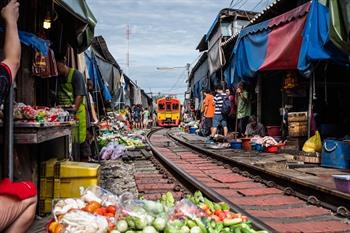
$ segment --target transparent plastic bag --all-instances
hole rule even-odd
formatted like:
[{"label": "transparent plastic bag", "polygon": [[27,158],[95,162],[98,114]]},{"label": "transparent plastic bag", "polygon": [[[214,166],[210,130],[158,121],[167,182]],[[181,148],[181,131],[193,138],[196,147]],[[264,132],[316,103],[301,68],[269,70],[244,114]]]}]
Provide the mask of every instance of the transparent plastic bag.
[{"label": "transparent plastic bag", "polygon": [[187,218],[194,219],[204,217],[206,216],[205,212],[190,201],[186,199],[182,199],[184,200],[179,201],[172,210],[169,214],[169,219],[173,220],[180,219],[180,220],[183,219]]},{"label": "transparent plastic bag", "polygon": [[104,217],[109,219],[111,222],[115,222],[118,217],[120,213],[120,206],[118,197],[112,193],[98,186],[92,186],[85,189],[81,186],[81,198],[54,199],[52,203],[52,213],[56,222],[61,217],[68,213],[72,210],[82,210],[89,213],[96,215],[100,215]]},{"label": "transparent plastic bag", "polygon": [[158,201],[145,200],[135,199],[131,193],[125,193],[120,196],[120,204],[123,210],[124,214],[126,214],[129,216],[137,217],[141,217],[145,215],[150,215],[154,217],[159,215],[163,215],[166,214],[166,210],[163,205],[163,204]]},{"label": "transparent plastic bag", "polygon": [[63,225],[64,233],[76,233],[80,232],[89,233],[107,233],[109,229],[109,223],[106,218],[102,217],[103,216],[96,215],[80,210],[72,210],[63,216],[58,222]]},{"label": "transparent plastic bag", "polygon": [[119,200],[118,196],[114,194],[109,191],[98,186],[91,186],[87,188],[80,187],[80,191],[81,195],[81,199],[86,202],[96,201],[102,205],[108,207],[106,206],[112,205],[119,206]]}]

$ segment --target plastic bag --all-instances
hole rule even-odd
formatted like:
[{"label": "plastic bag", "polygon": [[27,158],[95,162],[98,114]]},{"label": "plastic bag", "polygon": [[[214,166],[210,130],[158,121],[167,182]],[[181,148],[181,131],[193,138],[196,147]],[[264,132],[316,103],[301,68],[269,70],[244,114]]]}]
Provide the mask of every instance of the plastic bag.
[{"label": "plastic bag", "polygon": [[73,210],[63,216],[59,221],[59,223],[63,224],[64,228],[64,233],[75,233],[79,232],[90,233],[107,233],[108,231],[108,222],[104,217],[85,212],[86,211],[77,210]]},{"label": "plastic bag", "polygon": [[320,135],[318,131],[316,131],[315,135],[309,138],[305,143],[302,149],[305,152],[310,153],[317,152],[321,152],[322,150],[322,144]]},{"label": "plastic bag", "polygon": [[126,148],[122,145],[119,144],[115,142],[111,142],[105,147],[103,147],[100,153],[101,159],[106,160],[113,159],[111,160],[116,160],[126,154]]},{"label": "plastic bag", "polygon": [[118,196],[114,194],[109,191],[98,186],[91,186],[87,188],[85,188],[85,189],[81,187],[80,194],[81,192],[81,199],[86,202],[95,201],[99,203],[104,206],[114,205],[117,206],[119,205],[119,200]]},{"label": "plastic bag", "polygon": [[186,217],[193,219],[204,217],[206,216],[205,212],[197,206],[190,201],[186,199],[184,199],[182,200],[176,204],[172,211],[170,212],[169,217],[171,220],[180,219],[180,220],[183,219],[188,218]]}]

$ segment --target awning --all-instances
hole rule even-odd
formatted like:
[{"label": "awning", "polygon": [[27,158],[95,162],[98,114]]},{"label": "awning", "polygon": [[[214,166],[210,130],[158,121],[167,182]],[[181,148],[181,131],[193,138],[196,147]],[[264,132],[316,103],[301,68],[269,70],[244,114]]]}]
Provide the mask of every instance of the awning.
[{"label": "awning", "polygon": [[92,81],[94,85],[94,87],[97,91],[101,91],[104,99],[106,101],[111,101],[112,99],[111,93],[110,92],[103,79],[102,78],[100,71],[98,67],[94,53],[90,51],[86,51],[85,54],[87,68],[89,75],[89,76]]},{"label": "awning", "polygon": [[[97,21],[87,4],[84,0],[53,0],[59,7],[58,12],[62,21],[65,25],[74,30],[68,30],[73,34],[69,37],[71,45],[79,51],[77,52],[82,52],[89,47],[94,37],[94,29]],[[66,12],[67,12],[74,17],[74,20],[71,19],[71,17],[66,17]]]},{"label": "awning", "polygon": [[[257,71],[272,70],[284,70],[295,69],[297,68],[300,49],[302,41],[302,34],[308,11],[310,7],[310,3],[307,3],[281,15],[261,23],[244,28],[240,33],[234,48],[230,59],[230,63],[225,72],[225,79],[230,82],[229,86],[233,81],[237,81],[253,77]],[[233,75],[235,80],[231,80]]]},{"label": "awning", "polygon": [[[349,36],[350,24],[348,19],[347,10],[350,4],[350,0],[314,0],[312,4],[307,20],[303,34],[303,41],[300,54],[298,68],[305,76],[310,76],[312,69],[312,62],[323,60],[330,60],[336,63],[349,66],[350,40]],[[344,5],[345,9],[341,9],[339,6]]]}]

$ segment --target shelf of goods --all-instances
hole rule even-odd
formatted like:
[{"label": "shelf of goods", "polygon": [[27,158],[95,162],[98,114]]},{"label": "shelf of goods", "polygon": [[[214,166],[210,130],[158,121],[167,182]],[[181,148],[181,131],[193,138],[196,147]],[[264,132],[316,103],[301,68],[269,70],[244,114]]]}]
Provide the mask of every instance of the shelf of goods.
[{"label": "shelf of goods", "polygon": [[[38,144],[43,142],[52,140],[58,138],[71,135],[71,131],[75,126],[75,122],[71,122],[61,123],[58,122],[54,123],[48,123],[42,124],[38,123],[16,122],[14,125],[14,134],[15,140],[13,141],[17,144]],[[2,133],[0,136],[0,143],[2,143]],[[2,122],[0,125],[0,131],[2,131]]]}]

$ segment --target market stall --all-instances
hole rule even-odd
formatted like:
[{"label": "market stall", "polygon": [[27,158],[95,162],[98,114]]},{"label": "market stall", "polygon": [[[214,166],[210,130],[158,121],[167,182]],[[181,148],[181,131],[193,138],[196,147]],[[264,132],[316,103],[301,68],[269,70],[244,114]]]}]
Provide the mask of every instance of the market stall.
[{"label": "market stall", "polygon": [[[78,68],[77,52],[85,50],[91,43],[96,22],[85,1],[49,1],[20,1],[21,12],[18,24],[20,30],[19,34],[22,46],[21,66],[16,79],[16,84],[10,95],[9,101],[12,105],[6,105],[0,126],[2,133],[1,142],[7,145],[5,155],[1,157],[1,165],[2,177],[10,177],[13,181],[33,180],[37,185],[40,194],[44,188],[40,184],[40,177],[45,176],[42,162],[53,158],[62,159],[72,158],[72,131],[76,128],[77,122],[69,108],[64,109],[55,105],[55,97],[57,84],[54,77],[58,75],[56,66],[55,53],[67,52],[71,67]],[[9,106],[14,109],[6,112]],[[15,101],[17,105],[12,106]],[[41,201],[46,200],[39,197]],[[0,32],[4,31],[1,27]]]}]

